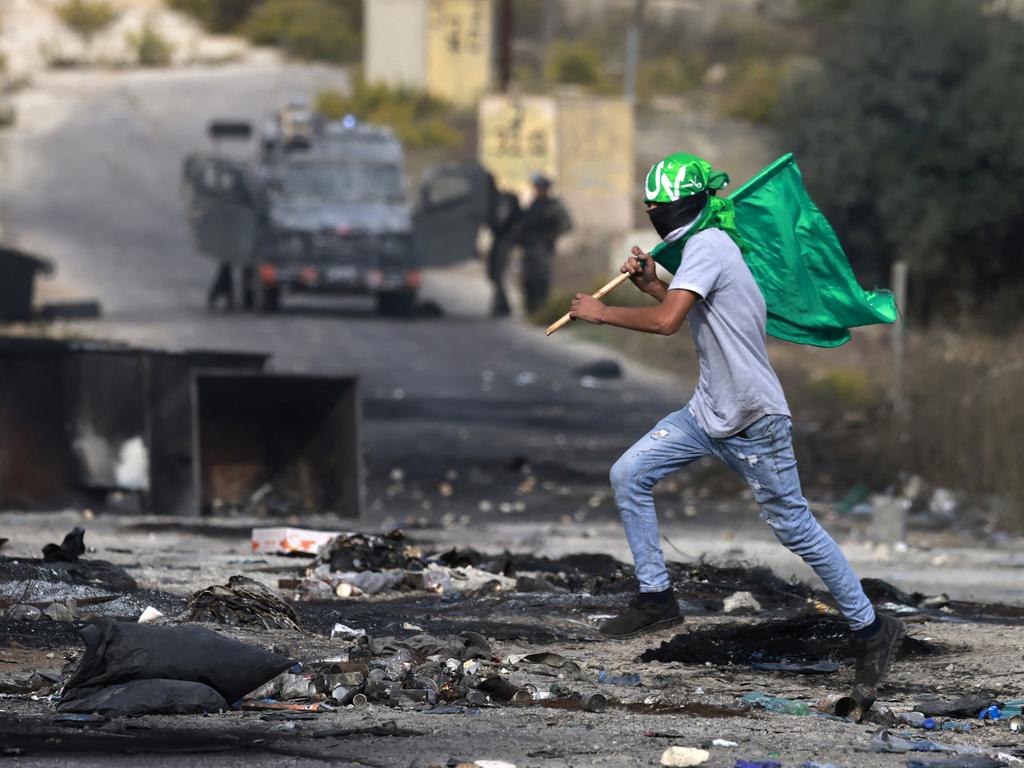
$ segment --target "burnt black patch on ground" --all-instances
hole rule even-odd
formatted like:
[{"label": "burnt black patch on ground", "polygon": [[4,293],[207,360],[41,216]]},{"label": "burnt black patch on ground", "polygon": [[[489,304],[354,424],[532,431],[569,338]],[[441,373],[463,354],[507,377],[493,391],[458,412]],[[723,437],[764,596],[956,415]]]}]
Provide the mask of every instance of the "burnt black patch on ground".
[{"label": "burnt black patch on ground", "polygon": [[[750,624],[725,624],[678,635],[658,648],[645,651],[640,657],[641,661],[679,662],[686,664],[703,664],[707,662],[718,665],[731,664],[748,665],[758,662],[795,662],[810,663],[827,661],[852,662],[853,657],[849,644],[850,631],[845,620],[826,616],[813,616]],[[907,637],[901,647],[899,658],[926,656],[943,653],[945,649],[933,642]]]},{"label": "burnt black patch on ground", "polygon": [[5,648],[53,649],[80,648],[82,644],[77,632],[83,625],[79,623],[54,622],[45,618],[33,621],[0,620],[0,647]]}]

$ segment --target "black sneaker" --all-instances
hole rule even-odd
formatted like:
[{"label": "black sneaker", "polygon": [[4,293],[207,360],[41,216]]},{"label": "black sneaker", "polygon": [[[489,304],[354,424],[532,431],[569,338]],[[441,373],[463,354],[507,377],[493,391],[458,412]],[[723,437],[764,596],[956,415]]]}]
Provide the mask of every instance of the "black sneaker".
[{"label": "black sneaker", "polygon": [[893,617],[878,613],[880,626],[877,632],[867,639],[852,638],[851,644],[856,657],[855,672],[855,685],[875,689],[888,673],[904,638],[906,630],[903,622]]},{"label": "black sneaker", "polygon": [[606,637],[618,639],[626,639],[648,632],[660,630],[683,622],[685,618],[679,609],[678,603],[673,590],[669,588],[666,593],[640,593],[631,600],[626,611],[616,617],[602,621],[597,628]]}]

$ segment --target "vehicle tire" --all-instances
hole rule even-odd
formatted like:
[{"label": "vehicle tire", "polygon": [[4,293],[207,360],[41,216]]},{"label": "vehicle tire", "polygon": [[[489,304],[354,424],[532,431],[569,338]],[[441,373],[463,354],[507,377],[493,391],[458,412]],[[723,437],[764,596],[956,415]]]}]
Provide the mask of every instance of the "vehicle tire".
[{"label": "vehicle tire", "polygon": [[280,309],[281,303],[281,289],[279,285],[265,285],[261,284],[259,293],[258,310],[264,313],[275,313]]},{"label": "vehicle tire", "polygon": [[411,292],[401,291],[397,292],[381,292],[376,295],[378,313],[382,315],[397,317],[407,317],[412,315],[416,305],[416,292]]}]

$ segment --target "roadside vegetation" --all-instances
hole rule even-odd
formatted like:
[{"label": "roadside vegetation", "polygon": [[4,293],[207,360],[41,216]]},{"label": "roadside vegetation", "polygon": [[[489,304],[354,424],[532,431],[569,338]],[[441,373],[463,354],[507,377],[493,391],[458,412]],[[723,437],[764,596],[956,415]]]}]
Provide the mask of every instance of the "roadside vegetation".
[{"label": "roadside vegetation", "polygon": [[109,27],[120,15],[116,8],[107,0],[64,0],[55,6],[54,10],[65,26],[79,36],[88,48],[96,35]]},{"label": "roadside vegetation", "polygon": [[129,43],[136,55],[139,66],[146,67],[166,67],[172,63],[174,50],[172,44],[148,21],[138,32],[129,34]]},{"label": "roadside vegetation", "polygon": [[361,54],[362,36],[362,0],[166,0],[169,6],[194,16],[209,32],[241,35],[256,45],[274,46],[297,59],[343,64],[357,62]]},{"label": "roadside vegetation", "polygon": [[371,85],[357,77],[350,96],[335,90],[324,91],[317,95],[315,110],[332,119],[339,119],[351,114],[361,121],[389,126],[407,147],[411,148],[458,147],[464,143],[472,120],[471,114],[461,115],[450,104],[418,91],[379,84]]}]

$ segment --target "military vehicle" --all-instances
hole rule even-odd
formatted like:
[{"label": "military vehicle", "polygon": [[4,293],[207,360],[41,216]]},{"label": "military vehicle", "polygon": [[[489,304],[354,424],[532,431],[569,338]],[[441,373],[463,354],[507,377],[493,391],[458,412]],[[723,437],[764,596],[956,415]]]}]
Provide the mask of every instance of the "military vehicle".
[{"label": "military vehicle", "polygon": [[214,121],[209,128],[214,150],[189,155],[182,166],[185,207],[196,249],[239,275],[243,306],[267,312],[277,311],[286,295],[305,293],[374,295],[380,313],[406,316],[414,311],[424,267],[443,266],[475,257],[478,227],[488,220],[495,196],[492,177],[476,163],[442,166],[427,172],[414,209],[409,203],[402,145],[388,128],[358,124],[352,117],[335,123],[312,115],[305,119],[300,109],[291,104],[264,128],[258,148],[249,155],[224,149],[227,140],[251,142],[252,125],[239,121]]}]

